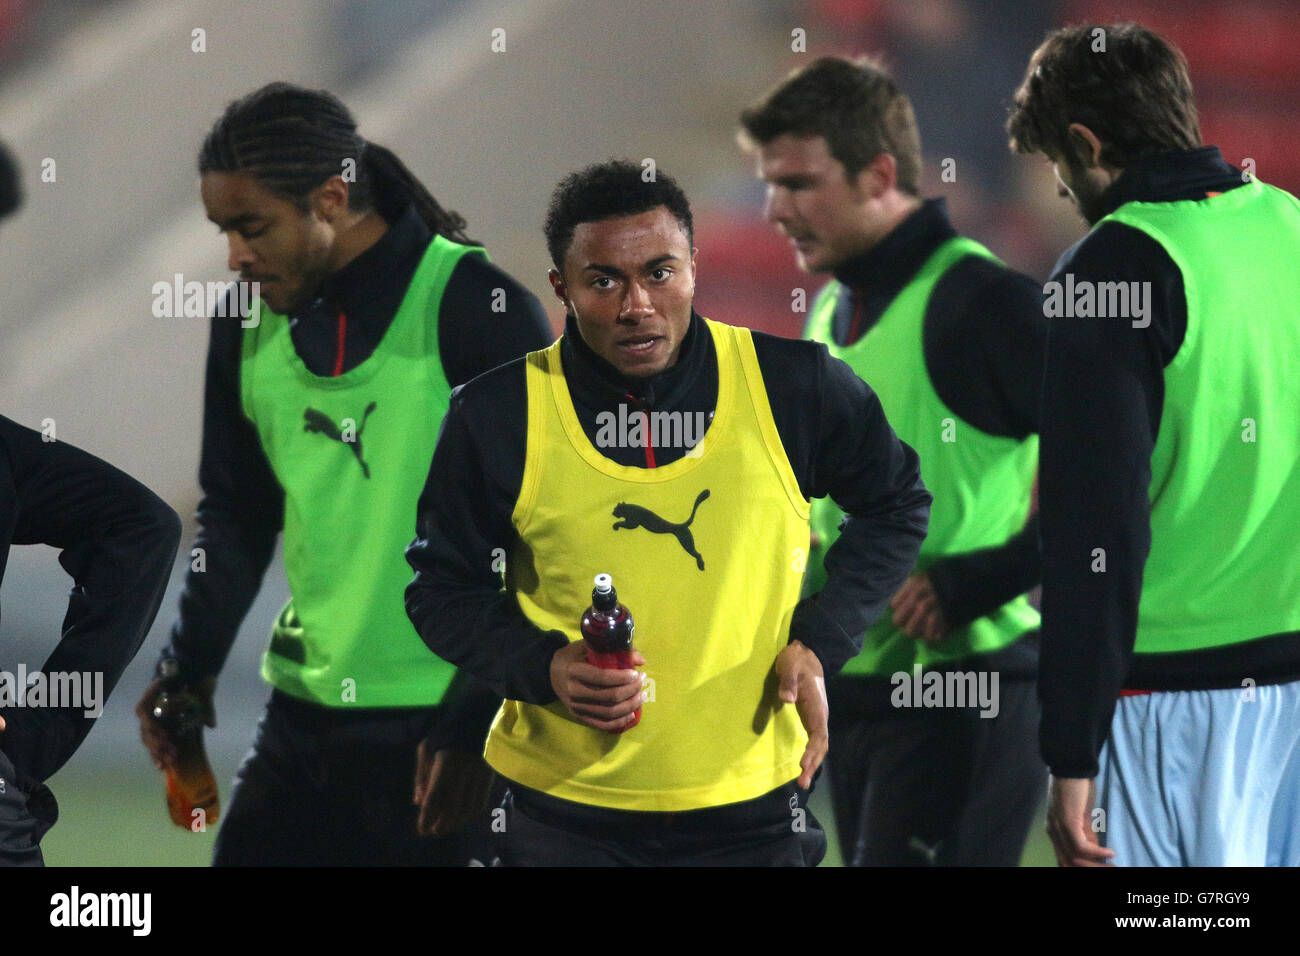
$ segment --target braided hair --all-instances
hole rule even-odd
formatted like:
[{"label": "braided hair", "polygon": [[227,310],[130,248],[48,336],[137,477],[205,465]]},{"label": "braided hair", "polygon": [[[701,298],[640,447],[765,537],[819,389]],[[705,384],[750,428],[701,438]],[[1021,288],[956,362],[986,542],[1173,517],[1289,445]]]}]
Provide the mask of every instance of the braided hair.
[{"label": "braided hair", "polygon": [[199,172],[249,173],[266,188],[306,212],[309,193],[332,176],[344,173],[346,160],[353,161],[356,181],[349,181],[349,209],[374,210],[391,222],[410,203],[433,232],[458,243],[478,245],[465,235],[466,221],[456,211],[444,210],[423,185],[391,151],[359,136],[351,113],[335,95],[323,90],[310,90],[283,82],[272,82],[230,104],[205,137],[198,158]]}]

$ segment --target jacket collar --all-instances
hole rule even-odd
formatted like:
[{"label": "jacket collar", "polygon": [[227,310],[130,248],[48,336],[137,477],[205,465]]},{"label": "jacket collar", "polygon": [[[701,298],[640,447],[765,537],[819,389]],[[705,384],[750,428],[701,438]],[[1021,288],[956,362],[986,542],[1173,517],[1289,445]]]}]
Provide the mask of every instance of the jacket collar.
[{"label": "jacket collar", "polygon": [[1173,151],[1139,159],[1128,165],[1102,196],[1102,214],[1107,215],[1127,202],[1153,202],[1201,199],[1209,192],[1221,192],[1243,184],[1242,172],[1224,160],[1218,147],[1210,145],[1188,150]]},{"label": "jacket collar", "polygon": [[842,283],[856,289],[867,289],[891,299],[906,286],[940,245],[957,234],[949,221],[944,198],[923,200],[921,206],[900,223],[872,248],[842,263],[834,272],[834,277]]},{"label": "jacket collar", "polygon": [[561,347],[561,355],[567,383],[575,402],[589,408],[610,409],[624,402],[641,409],[672,408],[678,405],[698,379],[716,360],[711,336],[702,318],[692,309],[690,323],[674,365],[655,376],[645,379],[634,379],[623,376],[615,367],[595,353],[583,339],[573,316],[567,316]]}]

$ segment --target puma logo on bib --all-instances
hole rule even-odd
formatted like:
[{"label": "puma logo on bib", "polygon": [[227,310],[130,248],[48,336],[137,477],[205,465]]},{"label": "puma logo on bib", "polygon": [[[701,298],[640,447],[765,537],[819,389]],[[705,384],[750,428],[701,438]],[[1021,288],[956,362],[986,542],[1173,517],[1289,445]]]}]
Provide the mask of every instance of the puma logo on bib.
[{"label": "puma logo on bib", "polygon": [[613,516],[620,519],[612,525],[614,530],[642,528],[656,534],[673,534],[688,555],[694,557],[701,572],[705,567],[703,558],[695,549],[693,536],[689,530],[700,504],[710,496],[709,490],[705,489],[697,496],[689,518],[681,524],[669,522],[648,509],[638,505],[621,502],[613,509]]},{"label": "puma logo on bib", "polygon": [[[320,433],[350,448],[361,467],[365,478],[369,480],[370,474],[369,469],[363,457],[362,444],[362,437],[367,419],[376,406],[377,402],[371,401],[365,408],[360,424],[355,427],[355,435],[345,435],[342,429],[323,413],[315,409],[308,407],[304,412],[304,431]],[[351,425],[348,431],[352,431]]]}]

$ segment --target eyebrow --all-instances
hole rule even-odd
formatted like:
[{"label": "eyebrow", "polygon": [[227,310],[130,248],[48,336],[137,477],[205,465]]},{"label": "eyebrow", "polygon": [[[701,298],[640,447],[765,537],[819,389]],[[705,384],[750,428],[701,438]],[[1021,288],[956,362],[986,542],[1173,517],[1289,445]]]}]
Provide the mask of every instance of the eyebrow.
[{"label": "eyebrow", "polygon": [[209,220],[224,230],[235,228],[239,228],[253,222],[261,221],[261,217],[254,213],[244,213],[223,222],[208,216]]},{"label": "eyebrow", "polygon": [[816,181],[816,177],[810,174],[804,173],[789,174],[772,177],[766,181],[772,184],[788,188],[813,183]]},{"label": "eyebrow", "polygon": [[[625,274],[615,266],[598,263],[588,263],[582,271],[591,271],[603,273],[615,277],[624,278]],[[677,256],[670,254],[665,254],[646,261],[641,267],[641,271],[651,270],[664,263],[680,261]]]}]

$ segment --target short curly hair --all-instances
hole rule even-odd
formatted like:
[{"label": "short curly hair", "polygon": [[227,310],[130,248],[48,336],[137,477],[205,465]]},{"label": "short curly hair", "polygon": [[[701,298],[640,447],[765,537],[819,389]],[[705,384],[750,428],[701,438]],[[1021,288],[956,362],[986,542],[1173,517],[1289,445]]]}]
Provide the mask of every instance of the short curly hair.
[{"label": "short curly hair", "polygon": [[563,262],[577,226],[583,223],[635,215],[663,206],[671,213],[681,226],[693,247],[693,218],[686,195],[673,178],[653,168],[627,160],[613,160],[591,165],[564,178],[553,192],[544,227],[549,254],[556,269],[563,272]]}]

